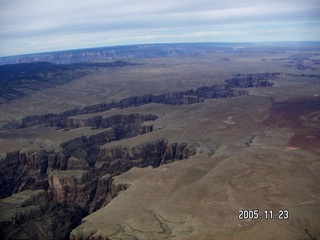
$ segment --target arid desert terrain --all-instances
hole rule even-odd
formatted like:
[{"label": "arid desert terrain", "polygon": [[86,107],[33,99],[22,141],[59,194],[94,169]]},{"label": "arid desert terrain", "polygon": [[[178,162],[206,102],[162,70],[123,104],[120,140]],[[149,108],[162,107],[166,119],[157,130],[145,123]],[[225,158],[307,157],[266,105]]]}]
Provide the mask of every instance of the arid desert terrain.
[{"label": "arid desert terrain", "polygon": [[1,58],[0,76],[0,236],[4,239],[69,239],[76,240],[113,239],[137,240],[252,239],[320,239],[320,44],[287,44],[167,44],[81,50]]}]

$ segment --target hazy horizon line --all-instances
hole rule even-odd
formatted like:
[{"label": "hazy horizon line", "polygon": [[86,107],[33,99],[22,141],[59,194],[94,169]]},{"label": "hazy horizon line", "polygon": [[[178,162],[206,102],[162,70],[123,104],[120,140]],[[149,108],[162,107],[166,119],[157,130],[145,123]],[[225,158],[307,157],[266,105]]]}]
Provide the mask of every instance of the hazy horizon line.
[{"label": "hazy horizon line", "polygon": [[273,45],[292,44],[307,44],[305,43],[314,44],[319,44],[319,48],[320,46],[320,41],[293,41],[287,40],[289,41],[255,41],[231,42],[227,41],[223,42],[222,41],[212,42],[205,42],[207,41],[199,42],[169,42],[141,43],[124,44],[116,45],[109,45],[103,46],[91,47],[64,49],[59,49],[51,51],[37,52],[25,53],[10,55],[0,56],[0,58],[6,58],[22,56],[35,55],[47,54],[54,53],[70,52],[75,51],[80,51],[104,49],[110,48],[110,49],[114,48],[129,47],[142,46],[171,45],[175,45],[179,44],[183,45],[196,44],[223,44],[227,45],[240,44],[253,44],[262,45],[269,44]]}]

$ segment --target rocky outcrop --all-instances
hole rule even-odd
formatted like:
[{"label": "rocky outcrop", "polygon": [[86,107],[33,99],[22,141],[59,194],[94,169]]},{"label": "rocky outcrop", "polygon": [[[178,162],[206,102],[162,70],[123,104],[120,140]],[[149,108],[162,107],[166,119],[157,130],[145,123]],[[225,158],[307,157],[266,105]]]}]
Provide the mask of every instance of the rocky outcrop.
[{"label": "rocky outcrop", "polygon": [[9,196],[13,193],[13,189],[15,185],[16,174],[20,174],[16,171],[18,170],[20,164],[19,153],[18,151],[16,152],[12,152],[8,153],[5,155],[1,156],[0,163],[0,179],[1,183],[0,188],[1,186],[0,193],[0,198],[8,197]]},{"label": "rocky outcrop", "polygon": [[89,170],[90,168],[89,164],[84,160],[86,159],[79,159],[73,156],[68,159],[68,165],[67,170]]},{"label": "rocky outcrop", "polygon": [[99,178],[98,184],[96,189],[96,193],[94,198],[90,205],[89,211],[88,213],[90,214],[100,209],[108,204],[111,200],[117,196],[119,192],[126,190],[129,186],[128,184],[115,184],[112,175],[108,174],[105,175]]},{"label": "rocky outcrop", "polygon": [[140,128],[140,133],[143,134],[147,133],[155,131],[154,130],[154,125],[152,124],[145,124],[145,123],[141,125]]},{"label": "rocky outcrop", "polygon": [[12,239],[67,239],[70,231],[79,223],[83,215],[78,212],[68,209],[51,199],[50,195],[44,190],[26,190],[0,200],[0,233],[1,239],[7,240]]},{"label": "rocky outcrop", "polygon": [[272,87],[274,83],[270,83],[269,80],[277,78],[280,73],[259,73],[255,74],[243,75],[240,74],[234,75],[234,78],[225,81],[227,82],[229,87],[234,88],[241,88],[260,87]]},{"label": "rocky outcrop", "polygon": [[[131,114],[129,115],[115,115],[110,117],[104,118],[93,118],[96,120],[91,122],[90,118],[85,124],[92,123],[91,127],[102,128],[107,128],[106,130],[94,135],[87,137],[83,136],[64,143],[60,146],[64,151],[66,156],[69,157],[68,164],[70,160],[74,163],[74,159],[70,159],[70,157],[76,157],[77,159],[84,160],[88,163],[89,166],[94,166],[96,159],[97,161],[100,146],[106,143],[121,139],[133,137],[142,134],[152,131],[153,127],[149,125],[142,127],[142,124],[146,121],[157,119],[155,115]],[[68,127],[77,127],[73,125]]]},{"label": "rocky outcrop", "polygon": [[[75,159],[70,157],[74,157],[82,161],[85,161],[89,166],[93,166],[95,163],[97,154],[98,154],[100,146],[108,142],[116,140],[116,134],[114,129],[108,129],[100,133],[89,136],[83,136],[69,141],[61,144],[62,152],[66,156],[68,160],[68,165],[70,159],[73,165]],[[68,169],[69,164],[65,169],[61,169],[63,170]],[[82,165],[86,167],[86,164]]]},{"label": "rocky outcrop", "polygon": [[[174,161],[185,159],[195,154],[195,149],[186,143],[176,143],[168,144],[164,139],[153,141],[132,147],[112,148],[100,148],[97,162],[91,168],[84,159],[79,159],[67,152],[51,151],[24,151],[9,153],[3,160],[3,165],[1,171],[2,182],[8,183],[1,186],[1,193],[3,197],[11,195],[6,201],[11,204],[8,208],[11,212],[2,216],[7,217],[0,221],[0,233],[7,239],[13,238],[34,239],[66,239],[71,230],[80,223],[81,218],[97,210],[106,205],[121,191],[128,187],[124,185],[114,186],[113,181],[113,176],[123,173],[133,167],[144,167],[151,166],[156,167]],[[21,199],[22,193],[28,196],[25,201],[13,206],[12,202],[14,198]],[[43,189],[41,190],[27,190],[29,189]],[[7,206],[1,202],[0,206]],[[80,168],[88,170],[80,170],[75,168]],[[42,221],[45,215],[45,222]]]},{"label": "rocky outcrop", "polygon": [[192,156],[195,155],[196,151],[196,149],[192,146],[191,146],[186,143],[174,143],[170,144],[166,143],[166,147],[161,159],[160,165],[169,163],[175,161],[181,160],[183,159],[187,159]]},{"label": "rocky outcrop", "polygon": [[48,192],[53,194],[53,198],[58,202],[63,204],[65,206],[75,208],[79,208],[83,211],[87,211],[88,207],[92,200],[94,196],[96,189],[97,182],[97,178],[92,172],[83,170],[71,170],[61,171],[55,170],[50,173],[48,177],[49,183],[49,187]]},{"label": "rocky outcrop", "polygon": [[134,146],[129,147],[125,146],[110,147],[102,147],[100,150],[97,162],[95,167],[99,171],[105,172],[107,169],[109,173],[118,174],[126,171],[133,167],[146,167],[148,166],[157,167],[163,164],[183,159],[186,159],[195,154],[195,148],[194,148],[186,143],[176,143],[168,144],[168,142],[163,139],[159,139],[159,140],[148,142]]},{"label": "rocky outcrop", "polygon": [[26,189],[47,189],[46,173],[48,165],[48,160],[49,152],[44,150],[23,150],[7,153],[0,161],[0,179],[1,183],[0,190],[0,196],[1,198],[10,196],[13,193],[22,191]]},{"label": "rocky outcrop", "polygon": [[97,185],[95,194],[94,198],[90,204],[89,210],[89,214],[97,210],[106,205],[117,195],[118,191],[115,191],[115,189],[112,184],[113,180],[112,175],[108,174],[105,175],[99,178]]},{"label": "rocky outcrop", "polygon": [[61,150],[57,150],[50,154],[48,158],[48,167],[47,172],[49,173],[53,170],[57,169],[58,170],[66,170],[68,167],[68,158]]},{"label": "rocky outcrop", "polygon": [[[38,206],[31,206],[35,203],[35,202],[40,203],[40,202],[45,203],[47,200],[47,195],[45,191],[43,190],[31,191],[33,190],[26,190],[26,191],[1,200],[1,208],[3,207],[2,206],[9,203],[14,204],[22,208],[25,208],[24,211],[20,211],[12,212],[8,211],[6,212],[5,209],[1,209],[4,211],[2,213],[7,213],[7,215],[5,214],[1,214],[1,225],[4,224],[13,224],[19,222],[25,221],[32,218],[40,216],[41,212],[41,207],[44,207],[43,204],[39,204]],[[28,209],[28,205],[33,207],[29,207]]]},{"label": "rocky outcrop", "polygon": [[[105,128],[109,124],[115,123],[116,122],[123,117],[121,115],[109,117],[104,119],[100,116],[95,117],[86,119],[75,119],[71,117],[73,116],[101,112],[109,110],[113,108],[124,108],[143,105],[151,102],[151,95],[146,95],[144,96],[136,97],[132,97],[124,99],[119,102],[115,102],[99,104],[88,106],[81,109],[74,109],[63,112],[59,114],[49,114],[29,116],[25,117],[22,121],[22,123],[19,128],[26,128],[35,126],[42,127],[55,127],[68,129],[86,126],[90,126],[96,128]],[[152,114],[144,115],[145,121],[154,120],[158,117]],[[12,124],[8,124],[3,127],[8,128],[12,127]]]},{"label": "rocky outcrop", "polygon": [[[41,217],[48,202],[47,193],[43,190],[35,191],[28,190],[17,194],[5,199],[0,200],[0,208],[1,212],[0,219],[0,235],[7,239],[13,239],[18,236],[22,239],[28,239],[28,233],[19,233],[19,225],[24,224],[33,220]],[[40,239],[46,237],[42,235],[38,235],[39,232],[35,229],[35,233],[33,233],[33,236],[37,236],[39,240]]]},{"label": "rocky outcrop", "polygon": [[[3,184],[0,187],[0,197],[7,197],[14,193],[29,189],[47,189],[48,185],[47,174],[54,170],[87,170],[94,166],[99,154],[100,147],[106,143],[143,134],[152,131],[154,126],[149,124],[142,126],[144,122],[156,119],[156,116],[151,114],[130,114],[128,115],[116,115],[105,118],[100,117],[87,120],[86,124],[96,128],[103,128],[99,133],[81,137],[62,143],[59,149],[53,150],[23,150],[8,153],[0,158],[0,180]],[[71,128],[76,126],[72,125]]]}]

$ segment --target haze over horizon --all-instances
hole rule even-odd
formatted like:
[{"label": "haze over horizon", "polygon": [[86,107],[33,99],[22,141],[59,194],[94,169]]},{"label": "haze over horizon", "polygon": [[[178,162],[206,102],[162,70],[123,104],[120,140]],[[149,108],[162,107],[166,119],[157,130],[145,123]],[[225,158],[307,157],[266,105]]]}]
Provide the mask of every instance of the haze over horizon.
[{"label": "haze over horizon", "polygon": [[298,0],[270,1],[260,1],[246,0],[242,1],[202,0],[196,2],[189,0],[185,1],[179,0],[174,2],[166,0],[160,2],[140,0],[134,2],[126,0],[110,0],[106,1],[98,0],[91,2],[83,0],[73,0],[66,2],[62,0],[45,1],[37,0],[32,1],[0,0],[0,56],[4,56],[64,50],[110,46],[155,43],[196,42],[267,42],[290,41],[320,41],[320,2],[316,0],[306,0],[302,2]]}]

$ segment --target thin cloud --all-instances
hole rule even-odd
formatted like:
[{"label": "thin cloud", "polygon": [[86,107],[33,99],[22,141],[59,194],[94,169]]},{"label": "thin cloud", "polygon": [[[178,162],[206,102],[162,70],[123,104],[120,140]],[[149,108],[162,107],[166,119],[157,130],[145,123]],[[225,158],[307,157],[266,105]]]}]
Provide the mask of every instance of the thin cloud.
[{"label": "thin cloud", "polygon": [[[241,1],[235,0],[201,0],[197,1],[189,0],[179,0],[175,1],[167,0],[160,1],[142,0],[131,1],[127,0],[97,0],[93,1],[81,0],[53,0],[49,1],[37,0],[24,1],[18,0],[0,0],[0,56],[34,52],[113,45],[160,42],[203,41],[263,41],[263,37],[271,41],[296,40],[320,40],[320,3],[316,0],[289,0],[277,1],[273,0],[267,1],[245,0]],[[289,31],[285,31],[281,33],[281,29],[288,29],[287,24],[297,24],[296,29],[291,26]],[[259,31],[258,36],[243,33]],[[275,30],[279,34],[270,34]]]}]

